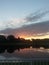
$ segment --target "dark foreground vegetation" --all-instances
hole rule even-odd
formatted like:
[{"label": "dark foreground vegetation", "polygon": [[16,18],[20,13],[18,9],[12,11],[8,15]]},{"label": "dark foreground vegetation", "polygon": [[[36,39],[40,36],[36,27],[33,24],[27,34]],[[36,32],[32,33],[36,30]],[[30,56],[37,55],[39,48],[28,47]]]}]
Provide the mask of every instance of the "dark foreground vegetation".
[{"label": "dark foreground vegetation", "polygon": [[12,35],[10,35],[6,37],[4,35],[0,35],[0,53],[6,52],[4,51],[7,50],[7,52],[12,53],[16,50],[20,51],[18,50],[25,48],[30,48],[31,45],[33,48],[41,48],[39,47],[49,48],[49,39],[38,39],[26,40],[22,38],[16,38]]}]

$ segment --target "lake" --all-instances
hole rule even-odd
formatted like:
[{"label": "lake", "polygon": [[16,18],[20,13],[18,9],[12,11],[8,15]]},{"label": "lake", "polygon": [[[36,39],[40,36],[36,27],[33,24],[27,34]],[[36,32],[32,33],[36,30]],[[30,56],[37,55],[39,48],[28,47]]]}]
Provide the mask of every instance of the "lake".
[{"label": "lake", "polygon": [[43,59],[44,60],[48,59],[49,61],[49,49],[39,48],[41,49],[37,48],[39,49],[35,48],[27,48],[23,49],[20,49],[20,51],[16,50],[15,51],[15,52],[10,54],[9,52],[8,54],[6,50],[5,53],[0,53],[0,60],[34,60],[36,59],[39,60],[37,59],[42,60]]}]

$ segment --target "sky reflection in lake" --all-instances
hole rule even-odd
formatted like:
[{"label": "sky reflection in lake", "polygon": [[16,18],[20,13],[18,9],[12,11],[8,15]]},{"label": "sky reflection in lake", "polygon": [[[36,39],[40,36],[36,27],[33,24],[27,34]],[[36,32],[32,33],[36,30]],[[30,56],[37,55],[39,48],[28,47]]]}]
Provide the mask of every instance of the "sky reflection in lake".
[{"label": "sky reflection in lake", "polygon": [[49,49],[42,49],[30,48],[25,49],[27,48],[23,49],[20,49],[20,51],[16,50],[14,53],[10,54],[6,52],[5,53],[1,53],[0,55],[0,59],[18,59],[16,60],[21,59],[27,59],[40,58],[49,58]]}]

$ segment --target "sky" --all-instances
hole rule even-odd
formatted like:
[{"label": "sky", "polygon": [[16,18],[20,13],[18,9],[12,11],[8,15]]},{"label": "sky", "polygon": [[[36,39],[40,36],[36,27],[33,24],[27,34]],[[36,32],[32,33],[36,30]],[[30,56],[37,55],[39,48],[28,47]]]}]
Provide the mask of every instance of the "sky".
[{"label": "sky", "polygon": [[15,35],[17,37],[21,37],[27,39],[36,38],[34,39],[38,38],[42,38],[40,39],[45,38],[49,38],[49,0],[0,0],[0,34],[9,35]]}]

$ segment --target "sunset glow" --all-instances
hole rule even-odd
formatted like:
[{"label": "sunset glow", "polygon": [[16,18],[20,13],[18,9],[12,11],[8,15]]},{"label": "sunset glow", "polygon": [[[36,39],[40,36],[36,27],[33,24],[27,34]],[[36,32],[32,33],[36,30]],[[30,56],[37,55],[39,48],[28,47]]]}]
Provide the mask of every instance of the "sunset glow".
[{"label": "sunset glow", "polygon": [[[49,38],[49,35],[37,36],[31,36],[27,35],[29,36],[25,35],[27,36],[23,35],[22,35],[18,36],[18,37],[26,39],[31,39],[29,40],[34,39],[42,39]],[[15,37],[17,37],[16,35]]]}]

